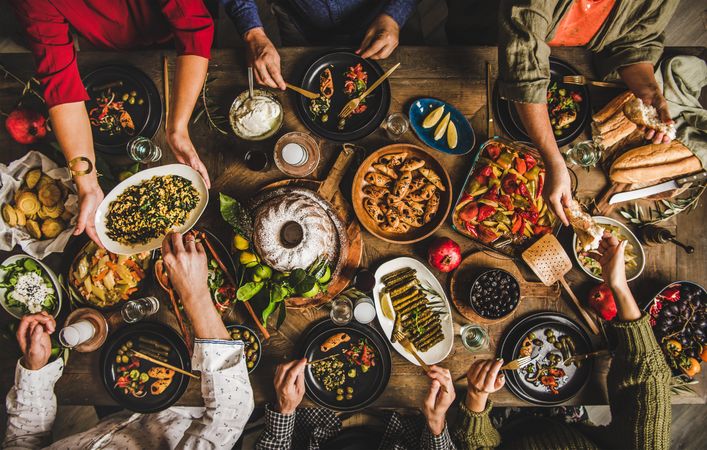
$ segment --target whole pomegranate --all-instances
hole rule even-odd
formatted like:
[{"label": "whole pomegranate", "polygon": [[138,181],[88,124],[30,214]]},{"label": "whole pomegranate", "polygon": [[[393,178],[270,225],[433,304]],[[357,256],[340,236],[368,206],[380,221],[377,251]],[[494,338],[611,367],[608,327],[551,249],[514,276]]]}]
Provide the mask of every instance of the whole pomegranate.
[{"label": "whole pomegranate", "polygon": [[617,314],[617,309],[614,297],[612,291],[606,283],[602,283],[593,287],[589,292],[588,303],[591,308],[603,319],[610,322]]},{"label": "whole pomegranate", "polygon": [[449,272],[458,267],[461,262],[461,248],[454,240],[447,238],[437,238],[428,249],[428,261],[431,266],[442,272]]},{"label": "whole pomegranate", "polygon": [[21,144],[32,144],[45,137],[47,133],[46,118],[37,111],[21,107],[12,111],[5,120],[5,125],[8,132],[14,140]]}]

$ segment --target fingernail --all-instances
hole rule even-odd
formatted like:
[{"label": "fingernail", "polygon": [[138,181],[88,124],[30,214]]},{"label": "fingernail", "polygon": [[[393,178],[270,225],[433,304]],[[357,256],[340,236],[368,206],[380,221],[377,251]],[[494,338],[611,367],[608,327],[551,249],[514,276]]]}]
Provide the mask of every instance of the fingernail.
[{"label": "fingernail", "polygon": [[499,380],[500,378],[501,380],[505,378],[505,376],[506,375],[502,374],[499,376]]}]

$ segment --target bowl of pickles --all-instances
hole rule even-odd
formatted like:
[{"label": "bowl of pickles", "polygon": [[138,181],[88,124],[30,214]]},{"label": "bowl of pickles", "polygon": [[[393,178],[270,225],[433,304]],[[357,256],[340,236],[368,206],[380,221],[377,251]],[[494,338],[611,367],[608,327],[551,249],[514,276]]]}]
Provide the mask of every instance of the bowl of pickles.
[{"label": "bowl of pickles", "polygon": [[232,340],[242,340],[244,344],[244,355],[248,372],[251,373],[257,366],[260,361],[261,355],[262,353],[261,342],[255,331],[244,325],[229,325],[227,329]]}]

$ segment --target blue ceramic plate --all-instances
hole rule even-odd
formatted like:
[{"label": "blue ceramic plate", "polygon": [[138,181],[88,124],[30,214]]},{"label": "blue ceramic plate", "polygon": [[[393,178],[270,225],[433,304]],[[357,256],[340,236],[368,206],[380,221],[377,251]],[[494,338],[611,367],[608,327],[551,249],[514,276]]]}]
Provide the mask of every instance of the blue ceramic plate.
[{"label": "blue ceramic plate", "polygon": [[[458,155],[462,155],[471,151],[475,144],[475,134],[469,122],[461,112],[448,103],[432,98],[422,98],[414,101],[410,107],[409,114],[409,118],[412,128],[420,140],[428,146],[432,148],[449,154]],[[446,134],[437,141],[433,137],[437,124],[430,128],[423,128],[422,124],[425,118],[429,113],[440,105],[444,105],[445,109],[442,118],[449,112],[451,113],[450,121],[454,122],[457,129],[458,137],[458,141],[457,145],[454,149],[450,149],[447,144]]]}]

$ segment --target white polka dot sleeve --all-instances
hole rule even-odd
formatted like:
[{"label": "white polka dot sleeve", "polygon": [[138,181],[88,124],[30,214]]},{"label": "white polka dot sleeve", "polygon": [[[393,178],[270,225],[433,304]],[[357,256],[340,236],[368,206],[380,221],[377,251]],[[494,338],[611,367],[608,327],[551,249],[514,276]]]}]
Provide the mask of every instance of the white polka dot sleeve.
[{"label": "white polka dot sleeve", "polygon": [[63,362],[60,358],[35,371],[27,369],[18,361],[15,373],[15,384],[8,394],[6,400],[6,405],[8,418],[6,435],[2,444],[2,449],[30,449],[41,448],[49,443],[51,436],[51,430],[56,416],[57,406],[56,397],[54,393],[54,385],[63,373]]},{"label": "white polka dot sleeve", "polygon": [[193,422],[186,432],[177,448],[192,449],[231,449],[239,438],[254,408],[253,394],[247,370],[241,341],[205,340],[196,339],[192,361],[193,370],[201,371],[201,388],[206,410],[202,418]]}]

